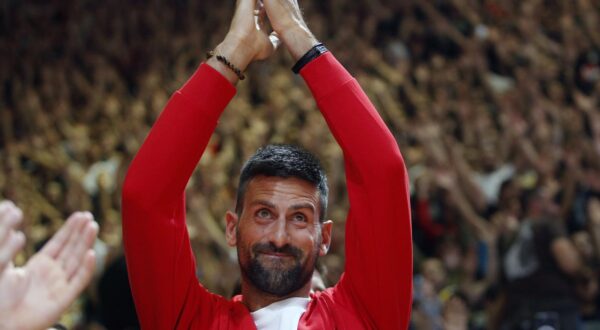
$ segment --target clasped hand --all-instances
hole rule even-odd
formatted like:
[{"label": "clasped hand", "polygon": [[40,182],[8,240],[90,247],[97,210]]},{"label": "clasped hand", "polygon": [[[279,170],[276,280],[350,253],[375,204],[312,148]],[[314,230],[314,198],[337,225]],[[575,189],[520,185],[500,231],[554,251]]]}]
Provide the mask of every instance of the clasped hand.
[{"label": "clasped hand", "polygon": [[[315,37],[311,33],[303,19],[297,0],[238,0],[234,16],[231,23],[230,28],[223,42],[216,47],[217,52],[223,54],[234,64],[243,71],[250,63],[270,57],[278,47],[281,41],[285,44],[294,59],[298,59],[313,46],[318,43]],[[274,31],[269,33],[267,20]]]}]

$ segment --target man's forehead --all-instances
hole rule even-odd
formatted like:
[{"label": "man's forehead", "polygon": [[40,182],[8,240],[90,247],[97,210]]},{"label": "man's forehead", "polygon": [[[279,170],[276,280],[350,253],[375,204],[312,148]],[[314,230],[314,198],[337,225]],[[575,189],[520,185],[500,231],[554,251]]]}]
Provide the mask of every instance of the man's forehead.
[{"label": "man's forehead", "polygon": [[246,201],[251,203],[256,200],[262,200],[266,198],[301,200],[309,201],[315,203],[315,207],[319,201],[319,190],[314,184],[302,179],[294,177],[287,177],[287,178],[271,176],[258,176],[249,181],[246,191],[245,198]]}]

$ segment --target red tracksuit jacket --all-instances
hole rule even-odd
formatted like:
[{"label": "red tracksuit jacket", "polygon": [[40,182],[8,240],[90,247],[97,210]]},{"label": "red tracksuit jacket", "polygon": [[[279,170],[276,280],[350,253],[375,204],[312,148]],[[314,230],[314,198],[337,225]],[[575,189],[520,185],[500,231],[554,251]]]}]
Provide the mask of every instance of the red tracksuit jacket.
[{"label": "red tracksuit jacket", "polygon": [[[332,133],[343,150],[350,207],[346,224],[345,272],[337,285],[313,296],[300,320],[298,329],[407,329],[412,299],[412,251],[408,181],[404,162],[394,138],[357,82],[331,54],[327,53],[307,64],[301,71]],[[223,110],[235,94],[235,88],[212,67],[203,64],[183,87],[173,95],[130,166],[123,188],[123,233],[129,275],[137,311],[143,329],[256,329],[249,311],[237,298],[232,301],[207,291],[197,280],[195,261],[189,240],[185,219],[184,189],[204,150]]]}]

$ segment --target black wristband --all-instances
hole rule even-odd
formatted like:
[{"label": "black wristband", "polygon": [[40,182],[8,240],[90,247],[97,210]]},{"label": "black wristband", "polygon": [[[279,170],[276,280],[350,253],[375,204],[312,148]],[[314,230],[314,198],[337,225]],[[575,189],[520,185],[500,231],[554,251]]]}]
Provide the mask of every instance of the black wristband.
[{"label": "black wristband", "polygon": [[328,50],[322,43],[319,43],[309,50],[306,54],[302,56],[292,68],[292,71],[296,74],[298,74],[303,67],[313,60],[325,53],[329,51]]}]

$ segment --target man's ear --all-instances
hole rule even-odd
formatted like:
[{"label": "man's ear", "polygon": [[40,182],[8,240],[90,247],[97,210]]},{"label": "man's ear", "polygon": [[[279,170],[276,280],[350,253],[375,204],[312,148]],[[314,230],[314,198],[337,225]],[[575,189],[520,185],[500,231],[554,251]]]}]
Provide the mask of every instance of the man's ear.
[{"label": "man's ear", "polygon": [[237,234],[236,236],[238,222],[238,218],[237,214],[231,211],[227,211],[226,214],[226,236],[227,244],[231,247],[235,247],[237,243]]},{"label": "man's ear", "polygon": [[328,252],[331,242],[333,224],[332,220],[326,220],[328,221],[324,221],[321,225],[321,244],[319,247],[319,256],[325,256]]}]

